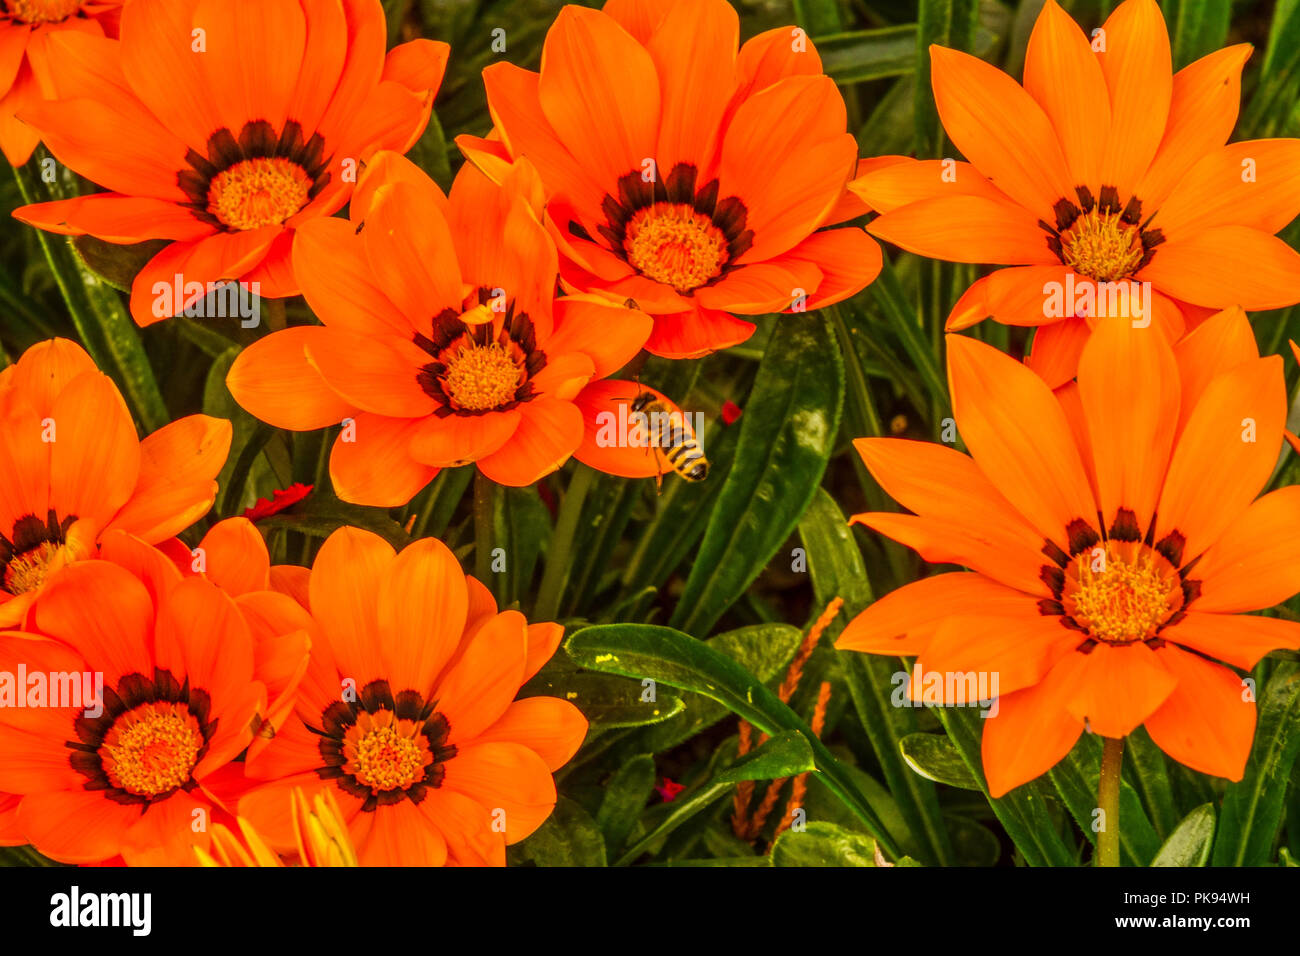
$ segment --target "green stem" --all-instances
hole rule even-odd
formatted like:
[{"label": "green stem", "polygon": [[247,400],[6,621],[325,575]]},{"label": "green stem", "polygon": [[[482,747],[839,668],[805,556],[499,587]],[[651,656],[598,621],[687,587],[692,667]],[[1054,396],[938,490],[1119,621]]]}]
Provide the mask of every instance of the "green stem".
[{"label": "green stem", "polygon": [[1100,772],[1098,804],[1103,814],[1103,827],[1099,833],[1097,843],[1096,865],[1103,867],[1119,867],[1120,839],[1119,797],[1124,740],[1120,738],[1105,738]]},{"label": "green stem", "polygon": [[562,499],[555,529],[548,551],[545,569],[533,616],[535,621],[552,621],[556,619],[564,592],[567,588],[572,562],[572,547],[585,500],[596,474],[591,468],[578,464],[575,469]]},{"label": "green stem", "polygon": [[476,472],[474,480],[473,511],[475,534],[475,576],[495,594],[497,589],[492,586],[493,578],[491,569],[494,534],[493,507],[493,500],[495,489],[494,483],[480,472]]}]

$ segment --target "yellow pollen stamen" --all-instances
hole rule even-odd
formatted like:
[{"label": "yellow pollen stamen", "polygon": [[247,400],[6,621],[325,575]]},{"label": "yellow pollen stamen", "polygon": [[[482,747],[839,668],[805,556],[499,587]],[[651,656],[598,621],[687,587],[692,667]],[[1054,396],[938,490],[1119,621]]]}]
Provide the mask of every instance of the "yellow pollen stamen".
[{"label": "yellow pollen stamen", "polygon": [[688,204],[656,203],[637,212],[628,223],[625,234],[624,247],[629,261],[642,275],[672,287],[681,293],[688,293],[720,275],[728,259],[727,239],[710,218],[697,212]]},{"label": "yellow pollen stamen", "polygon": [[1062,258],[1075,272],[1098,281],[1111,282],[1126,278],[1136,269],[1144,254],[1139,228],[1122,221],[1120,213],[1093,210],[1079,216],[1071,226],[1060,234]]},{"label": "yellow pollen stamen", "polygon": [[1126,644],[1154,637],[1160,628],[1182,605],[1181,581],[1175,568],[1158,552],[1137,543],[1109,542],[1078,554],[1066,571],[1066,582],[1062,600],[1066,612],[1096,640],[1114,644]]},{"label": "yellow pollen stamen", "polygon": [[8,9],[15,18],[25,23],[41,23],[61,21],[77,13],[82,5],[82,0],[7,0]]},{"label": "yellow pollen stamen", "polygon": [[444,391],[456,406],[473,411],[484,411],[498,408],[512,400],[527,376],[516,360],[501,344],[495,342],[487,345],[462,344],[457,352],[444,359],[447,369],[442,379]]},{"label": "yellow pollen stamen", "polygon": [[204,742],[198,723],[185,706],[167,702],[143,704],[116,719],[99,751],[104,770],[113,784],[133,794],[152,796],[180,787],[189,780]]},{"label": "yellow pollen stamen", "polygon": [[282,223],[295,214],[307,203],[312,183],[301,166],[285,158],[255,158],[241,161],[213,177],[208,192],[209,212],[224,224],[237,230],[249,230]]},{"label": "yellow pollen stamen", "polygon": [[61,550],[61,545],[56,542],[42,542],[29,550],[14,557],[6,567],[4,581],[5,590],[15,595],[35,590],[41,587],[50,571],[52,563]]},{"label": "yellow pollen stamen", "polygon": [[362,713],[357,722],[346,734],[344,744],[345,769],[359,782],[377,792],[396,789],[405,789],[423,778],[425,769],[434,760],[426,741],[420,733],[420,724],[410,720],[396,719],[391,711],[381,710],[374,714]]}]

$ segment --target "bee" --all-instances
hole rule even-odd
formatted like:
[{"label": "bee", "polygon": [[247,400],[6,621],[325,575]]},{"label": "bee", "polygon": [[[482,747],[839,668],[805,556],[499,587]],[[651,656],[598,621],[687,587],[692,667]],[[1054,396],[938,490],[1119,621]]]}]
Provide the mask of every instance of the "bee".
[{"label": "bee", "polygon": [[[649,435],[648,447],[664,457],[674,472],[686,481],[698,482],[707,478],[709,463],[694,432],[685,416],[650,392],[642,392],[634,398],[630,406],[631,414],[644,414]],[[657,488],[662,485],[662,475],[656,475]]]}]

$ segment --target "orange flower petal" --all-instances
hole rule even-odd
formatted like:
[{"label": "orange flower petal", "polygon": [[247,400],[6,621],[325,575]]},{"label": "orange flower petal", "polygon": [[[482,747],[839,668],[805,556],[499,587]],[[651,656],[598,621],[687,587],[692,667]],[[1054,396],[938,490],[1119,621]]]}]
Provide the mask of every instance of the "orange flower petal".
[{"label": "orange flower petal", "polygon": [[1004,586],[979,573],[967,572],[951,572],[929,576],[903,586],[877,600],[848,623],[835,643],[837,649],[903,656],[922,654],[943,621],[953,614],[953,608],[977,609],[980,614],[1003,614],[1010,617],[1027,608],[1033,610],[1033,600],[1021,592]]},{"label": "orange flower petal", "polygon": [[1078,721],[1086,721],[1092,732],[1105,737],[1120,738],[1129,734],[1150,717],[1173,692],[1177,679],[1163,664],[1165,658],[1141,642],[1120,646],[1096,642],[1089,653],[1070,653],[1053,668],[1053,677],[1060,682],[1056,692],[1065,709]]},{"label": "orange flower petal", "polygon": [[1007,74],[966,53],[931,45],[932,82],[937,109],[947,133],[959,150],[997,187],[1027,211],[1030,220],[1054,222],[1053,205],[1060,198],[1073,195],[1067,164],[1050,119],[1036,101]]},{"label": "orange flower petal", "polygon": [[419,462],[411,454],[410,445],[423,419],[397,419],[361,412],[353,418],[355,441],[345,441],[342,433],[333,445],[330,461],[330,475],[336,494],[344,501],[382,507],[398,507],[406,504],[437,475],[439,469]]},{"label": "orange flower petal", "polygon": [[1179,375],[1171,347],[1157,328],[1133,328],[1131,321],[1105,320],[1098,324],[1082,353],[1079,365],[1079,391],[1088,428],[1102,520],[1109,525],[1122,507],[1134,511],[1140,530],[1148,526],[1161,489],[1175,437],[1168,424],[1177,419],[1179,404]]},{"label": "orange flower petal", "polygon": [[276,427],[299,431],[316,429],[339,423],[356,412],[355,408],[327,385],[320,372],[307,361],[306,346],[329,334],[329,330],[312,326],[301,326],[275,332],[257,341],[240,352],[227,375],[226,384],[235,400],[248,412]]},{"label": "orange flower petal", "polygon": [[981,746],[982,760],[990,797],[997,798],[1047,772],[1071,751],[1083,730],[1083,723],[1069,714],[1060,704],[1049,676],[1044,682],[998,699],[998,714],[985,722]]},{"label": "orange flower petal", "polygon": [[1236,124],[1241,90],[1241,71],[1253,48],[1248,44],[1238,44],[1203,56],[1174,75],[1168,120],[1159,150],[1137,189],[1137,193],[1149,210],[1159,208],[1176,184],[1199,158],[1224,145]]},{"label": "orange flower petal", "polygon": [[1074,520],[1095,521],[1096,509],[1082,461],[1061,408],[1044,382],[1030,369],[986,345],[967,338],[948,335],[949,371],[955,416],[959,430],[981,470],[1010,503],[1046,538],[1064,546],[1065,528]]},{"label": "orange flower petal", "polygon": [[1074,185],[1092,186],[1103,181],[1101,173],[1106,146],[1106,136],[1097,134],[1099,130],[1108,130],[1111,124],[1110,98],[1100,64],[1083,32],[1054,0],[1047,0],[1035,23],[1028,42],[1024,71],[1024,89],[1037,101],[1051,121],[1063,150]]},{"label": "orange flower petal", "polygon": [[1154,743],[1172,758],[1197,771],[1234,780],[1242,779],[1249,755],[1256,722],[1256,708],[1252,697],[1247,699],[1241,679],[1228,669],[1167,645],[1157,652],[1165,669],[1177,678],[1177,686],[1161,707],[1146,720],[1145,725]]},{"label": "orange flower petal", "polygon": [[427,697],[433,692],[435,679],[456,650],[467,622],[468,592],[460,564],[450,550],[437,539],[425,538],[403,549],[391,563],[380,584],[378,603],[378,629],[385,638],[382,651],[387,679],[396,687],[415,689]]},{"label": "orange flower petal", "polygon": [[578,447],[583,435],[582,414],[572,402],[543,397],[520,405],[522,418],[510,441],[497,451],[479,460],[478,467],[484,475],[500,484],[517,487],[529,485],[557,469],[567,461]]},{"label": "orange flower petal", "polygon": [[1110,94],[1111,122],[1101,174],[1101,183],[1116,186],[1121,196],[1131,195],[1151,164],[1165,132],[1172,98],[1172,65],[1169,39],[1162,14],[1155,0],[1128,0],[1115,9],[1103,26],[1107,45],[1098,55]]},{"label": "orange flower petal", "polygon": [[1203,552],[1237,522],[1269,478],[1280,449],[1287,405],[1279,355],[1243,363],[1214,379],[1205,390],[1178,439],[1157,510],[1156,542],[1175,530],[1185,538],[1181,556],[1185,563]]},{"label": "orange flower petal", "polygon": [[1244,512],[1205,553],[1193,574],[1202,582],[1202,591],[1194,606],[1200,611],[1247,611],[1267,608],[1281,603],[1300,591],[1300,538],[1283,530],[1300,526],[1300,486],[1289,486],[1265,495],[1252,503]]},{"label": "orange flower petal", "polygon": [[524,668],[527,648],[526,621],[518,611],[504,611],[481,627],[460,657],[440,681],[436,690],[439,712],[445,716],[452,727],[452,743],[470,742],[500,718],[524,682]]},{"label": "orange flower petal", "polygon": [[1047,234],[1039,227],[1036,215],[1010,203],[973,195],[954,195],[918,201],[886,213],[871,222],[868,228],[873,235],[916,254],[956,262],[1018,265],[1055,264],[1059,261],[1047,246]]},{"label": "orange flower petal", "polygon": [[1239,225],[1209,227],[1159,246],[1150,262],[1137,275],[1138,280],[1149,281],[1163,292],[1189,302],[1221,309],[1236,305],[1248,310],[1263,310],[1289,306],[1300,299],[1300,255],[1282,240],[1253,228]]},{"label": "orange flower petal", "polygon": [[465,795],[486,808],[504,810],[506,843],[512,844],[527,837],[545,821],[554,808],[556,797],[554,782],[544,760],[534,751],[520,744],[504,742],[473,743],[458,750],[457,756],[445,764],[444,787]]}]

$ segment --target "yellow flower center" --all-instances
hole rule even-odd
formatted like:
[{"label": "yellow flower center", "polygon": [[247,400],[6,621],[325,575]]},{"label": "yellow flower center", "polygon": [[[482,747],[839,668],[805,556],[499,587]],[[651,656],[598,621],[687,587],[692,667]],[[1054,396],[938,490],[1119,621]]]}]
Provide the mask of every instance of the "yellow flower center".
[{"label": "yellow flower center", "polygon": [[240,161],[212,178],[208,193],[208,211],[222,223],[234,229],[247,230],[281,224],[300,210],[308,200],[312,182],[303,168],[293,161],[282,158],[254,158]]},{"label": "yellow flower center", "polygon": [[406,788],[423,779],[425,769],[433,760],[426,738],[421,732],[421,725],[411,720],[399,719],[390,711],[382,709],[373,714],[364,711],[358,715],[357,722],[345,731],[343,747],[344,769],[360,783],[376,792]]},{"label": "yellow flower center", "polygon": [[104,739],[99,752],[105,773],[114,785],[133,794],[151,797],[180,787],[189,780],[204,742],[197,720],[184,705],[167,702],[156,702],[141,705],[117,718]]},{"label": "yellow flower center", "polygon": [[1066,569],[1062,603],[1067,614],[1096,640],[1114,644],[1126,644],[1149,639],[1183,604],[1182,583],[1176,569],[1163,555],[1140,543],[1111,541],[1080,553]]},{"label": "yellow flower center", "polygon": [[444,391],[457,407],[474,411],[484,411],[498,408],[514,399],[517,390],[525,379],[525,373],[509,350],[496,342],[484,345],[474,343],[467,337],[459,349],[446,358],[447,369],[442,379]]},{"label": "yellow flower center", "polygon": [[28,23],[40,23],[61,21],[77,13],[81,8],[82,0],[7,0],[7,5],[12,15],[19,20]]},{"label": "yellow flower center", "polygon": [[1143,258],[1144,250],[1139,227],[1122,221],[1120,212],[1103,212],[1096,208],[1078,217],[1069,228],[1060,233],[1061,257],[1076,273],[1103,282],[1117,281],[1131,275]]},{"label": "yellow flower center", "polygon": [[623,245],[629,262],[644,276],[672,287],[680,293],[688,293],[720,275],[728,257],[727,241],[722,231],[715,226],[709,217],[699,213],[689,204],[655,203],[636,212],[628,223]]},{"label": "yellow flower center", "polygon": [[47,541],[40,543],[23,554],[17,555],[9,562],[5,570],[4,587],[11,594],[17,595],[35,590],[41,587],[50,571],[53,560],[59,554],[61,547],[60,543]]}]

